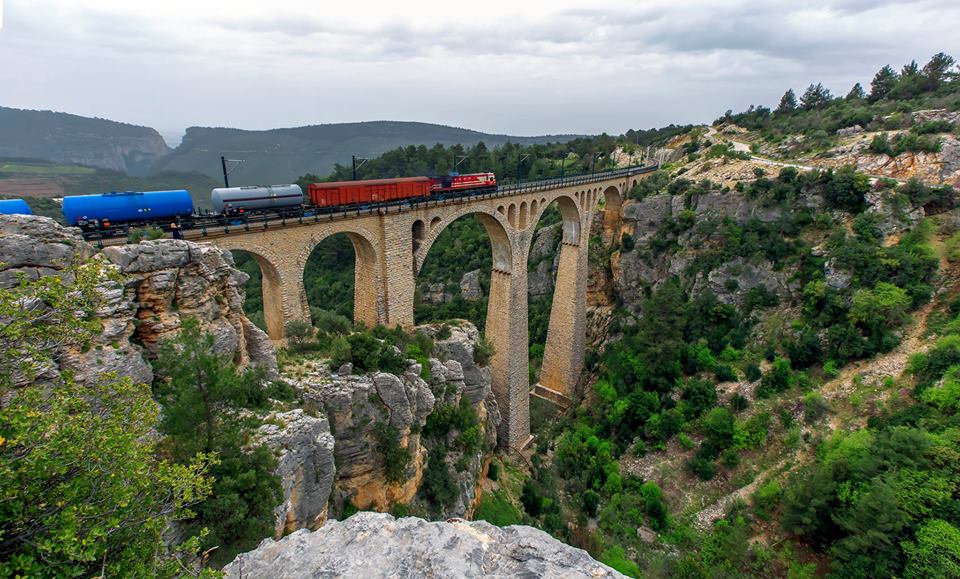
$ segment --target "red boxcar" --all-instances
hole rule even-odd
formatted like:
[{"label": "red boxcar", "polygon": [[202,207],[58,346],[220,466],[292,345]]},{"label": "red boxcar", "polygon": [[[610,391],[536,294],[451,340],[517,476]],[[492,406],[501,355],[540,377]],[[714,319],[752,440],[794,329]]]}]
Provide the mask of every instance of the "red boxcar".
[{"label": "red boxcar", "polygon": [[431,180],[426,177],[412,177],[406,178],[318,183],[310,184],[308,190],[309,198],[314,205],[321,207],[327,207],[385,202],[409,198],[426,197],[431,194]]}]

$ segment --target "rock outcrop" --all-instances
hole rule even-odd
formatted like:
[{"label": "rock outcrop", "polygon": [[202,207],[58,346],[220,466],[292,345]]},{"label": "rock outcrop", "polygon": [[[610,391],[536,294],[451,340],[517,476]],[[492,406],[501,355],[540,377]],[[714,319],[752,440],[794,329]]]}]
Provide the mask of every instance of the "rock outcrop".
[{"label": "rock outcrop", "polygon": [[93,381],[106,372],[114,372],[142,383],[152,383],[152,370],[147,360],[155,353],[158,343],[177,334],[183,319],[189,316],[198,319],[203,330],[212,333],[221,352],[236,355],[240,364],[261,364],[270,373],[276,373],[276,355],[269,338],[244,316],[242,286],[247,276],[233,268],[232,256],[226,251],[185,241],[159,240],[106,248],[101,253],[83,240],[76,228],[64,228],[49,217],[11,215],[0,218],[0,287],[13,287],[20,273],[35,280],[38,276],[56,274],[74,261],[96,257],[114,266],[122,277],[121,283],[106,281],[99,287],[103,298],[97,313],[103,329],[86,351],[70,350],[60,354],[61,369],[71,370],[79,382]]},{"label": "rock outcrop", "polygon": [[[354,376],[348,366],[334,375],[319,368],[294,383],[304,401],[324,413],[334,440],[333,447],[336,469],[328,468],[318,480],[329,476],[333,482],[328,507],[321,507],[312,499],[297,509],[295,499],[309,495],[317,499],[323,492],[308,492],[292,473],[309,473],[312,467],[299,465],[282,473],[289,506],[279,514],[278,529],[317,528],[326,516],[326,508],[332,513],[341,513],[347,503],[360,508],[386,511],[397,505],[408,505],[443,516],[466,516],[472,509],[477,486],[489,452],[496,444],[499,411],[492,394],[489,369],[475,364],[473,352],[480,333],[471,323],[463,322],[444,331],[440,326],[426,326],[419,329],[436,339],[428,375],[420,365],[411,360],[406,371],[400,375],[378,372]],[[452,430],[444,440],[425,440],[421,433],[431,413],[450,407],[459,407],[463,399],[473,408],[479,422],[476,435],[479,443],[462,449],[454,443],[462,433]],[[429,460],[442,455],[449,475],[458,490],[456,500],[440,509],[417,496]],[[410,457],[402,477],[392,482],[388,475],[382,445],[384,436],[395,437],[396,444]],[[278,440],[298,439],[298,435],[280,427],[274,433]],[[290,447],[288,442],[271,447]]]},{"label": "rock outcrop", "polygon": [[358,513],[343,522],[332,521],[318,531],[299,531],[278,541],[266,540],[255,550],[240,555],[224,569],[227,577],[278,579],[310,576],[317,577],[409,578],[418,577],[505,577],[590,578],[625,577],[614,570],[592,559],[585,551],[561,543],[543,531],[524,526],[499,528],[482,521],[429,522],[412,517],[396,519],[389,514]]},{"label": "rock outcrop", "polygon": [[278,459],[277,475],[280,476],[285,498],[275,511],[276,518],[275,538],[302,528],[316,529],[325,522],[335,471],[334,447],[335,443],[327,418],[311,415],[300,408],[288,412],[271,414],[258,430],[258,440],[273,450]]}]

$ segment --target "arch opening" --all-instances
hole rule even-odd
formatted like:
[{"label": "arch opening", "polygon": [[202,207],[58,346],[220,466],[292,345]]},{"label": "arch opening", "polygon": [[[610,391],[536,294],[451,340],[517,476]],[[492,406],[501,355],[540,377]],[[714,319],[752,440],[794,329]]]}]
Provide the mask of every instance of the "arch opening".
[{"label": "arch opening", "polygon": [[417,219],[412,225],[411,229],[413,248],[413,252],[416,253],[426,236],[426,226],[424,221]]},{"label": "arch opening", "polygon": [[320,331],[327,331],[331,328],[341,328],[345,322],[349,325],[356,321],[370,327],[375,326],[378,318],[376,292],[376,252],[369,240],[359,234],[351,232],[341,232],[314,240],[303,269],[304,299],[314,324]]},{"label": "arch opening", "polygon": [[503,224],[495,217],[482,213],[465,214],[446,224],[422,246],[426,252],[419,270],[415,272],[416,280],[414,307],[415,324],[445,321],[454,318],[466,318],[481,329],[485,328],[493,272],[508,274],[512,268],[512,251],[509,238]]},{"label": "arch opening", "polygon": [[277,340],[282,339],[284,332],[284,320],[281,300],[279,295],[280,289],[280,276],[276,268],[266,257],[250,251],[236,249],[230,250],[237,268],[248,275],[249,279],[244,286],[245,297],[243,307],[245,315],[257,326],[268,333],[271,338]]}]

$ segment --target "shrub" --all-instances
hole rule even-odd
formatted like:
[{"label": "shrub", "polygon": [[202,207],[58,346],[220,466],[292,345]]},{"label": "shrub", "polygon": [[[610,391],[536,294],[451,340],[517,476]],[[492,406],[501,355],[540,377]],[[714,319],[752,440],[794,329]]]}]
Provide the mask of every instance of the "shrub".
[{"label": "shrub", "polygon": [[744,396],[738,392],[736,392],[730,397],[729,405],[734,412],[739,412],[747,409],[750,405],[749,400]]},{"label": "shrub", "polygon": [[757,389],[757,396],[761,398],[768,398],[777,393],[787,390],[790,386],[792,374],[789,361],[778,356],[775,360],[770,370],[763,375],[760,386]]},{"label": "shrub", "polygon": [[753,495],[754,509],[757,516],[765,520],[768,519],[772,511],[780,501],[782,494],[782,488],[778,481],[773,480],[761,485]]},{"label": "shrub", "polygon": [[286,336],[292,349],[296,350],[300,350],[304,349],[305,343],[313,336],[313,327],[307,322],[299,320],[295,320],[286,324],[285,330]]},{"label": "shrub", "polygon": [[725,382],[736,381],[738,378],[736,373],[730,365],[724,364],[718,364],[715,369],[715,375],[718,381]]},{"label": "shrub", "polygon": [[474,347],[473,356],[475,363],[481,366],[487,366],[490,362],[495,354],[495,349],[492,343],[488,340],[486,336],[482,335]]},{"label": "shrub", "polygon": [[762,377],[762,373],[759,365],[752,362],[747,364],[744,371],[746,379],[751,382],[754,382]]},{"label": "shrub", "polygon": [[375,426],[374,433],[377,444],[377,449],[383,460],[386,480],[391,483],[400,483],[406,479],[406,472],[411,459],[410,449],[400,446],[400,435],[396,428],[388,423],[379,423]]},{"label": "shrub", "polygon": [[497,526],[506,526],[518,524],[522,523],[522,514],[499,490],[492,493],[483,493],[478,504],[473,517],[474,520],[483,520]]},{"label": "shrub", "polygon": [[825,398],[818,392],[809,392],[804,396],[805,416],[805,420],[808,424],[812,424],[824,416],[829,410],[829,405]]},{"label": "shrub", "polygon": [[459,494],[459,489],[450,474],[446,462],[446,448],[438,445],[435,449],[431,450],[424,473],[422,482],[418,493],[430,504],[446,507],[454,504]]}]

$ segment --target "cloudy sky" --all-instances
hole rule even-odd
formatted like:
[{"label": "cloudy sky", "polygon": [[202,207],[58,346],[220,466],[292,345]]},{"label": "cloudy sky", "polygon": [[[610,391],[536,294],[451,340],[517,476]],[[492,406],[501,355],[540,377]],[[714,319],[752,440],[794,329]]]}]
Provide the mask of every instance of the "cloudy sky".
[{"label": "cloudy sky", "polygon": [[508,134],[593,133],[711,120],[729,108],[739,110],[752,103],[775,104],[787,86],[800,90],[812,81],[822,81],[836,93],[845,93],[856,80],[867,84],[875,71],[887,62],[897,67],[914,58],[922,63],[941,50],[960,57],[960,2],[953,0],[886,1],[882,0],[753,0],[486,0],[471,3],[446,0],[161,0],[0,0],[4,15],[0,32],[0,105],[63,111],[147,125],[173,135],[192,125],[261,128],[378,119],[427,121]]}]

